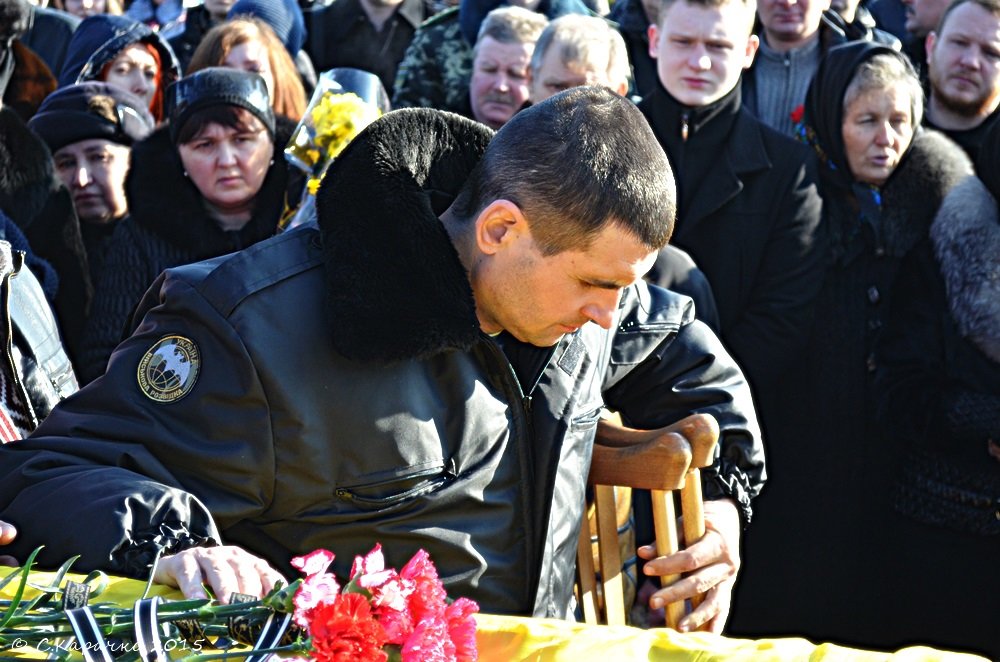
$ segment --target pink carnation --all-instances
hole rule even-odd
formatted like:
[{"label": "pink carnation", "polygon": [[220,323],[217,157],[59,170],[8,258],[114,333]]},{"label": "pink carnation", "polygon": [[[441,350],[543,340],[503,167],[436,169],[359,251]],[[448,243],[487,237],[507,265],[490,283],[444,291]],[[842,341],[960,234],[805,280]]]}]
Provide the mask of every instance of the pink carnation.
[{"label": "pink carnation", "polygon": [[447,623],[441,618],[425,618],[416,625],[412,634],[408,637],[401,650],[402,662],[452,662],[456,661],[455,652],[455,647],[448,635]]},{"label": "pink carnation", "polygon": [[421,548],[404,567],[399,576],[405,580],[412,580],[416,586],[409,598],[409,606],[413,619],[418,622],[428,616],[432,617],[442,615],[445,609],[447,595],[427,552]]},{"label": "pink carnation", "polygon": [[404,644],[409,636],[413,633],[414,627],[413,619],[410,613],[407,609],[397,610],[381,608],[375,610],[376,615],[386,634],[387,643],[391,644],[400,645]]},{"label": "pink carnation", "polygon": [[377,544],[365,557],[355,556],[350,575],[350,580],[357,580],[358,585],[368,590],[381,586],[395,577],[396,573],[393,569],[386,570],[384,557],[381,551],[381,545]]},{"label": "pink carnation", "polygon": [[298,569],[307,576],[311,576],[323,573],[325,573],[335,558],[334,553],[324,549],[319,549],[303,556],[294,557],[291,562],[292,566]]},{"label": "pink carnation", "polygon": [[319,605],[333,602],[339,593],[340,587],[334,575],[329,573],[311,575],[303,580],[293,599],[294,608],[293,617],[294,622],[305,628],[309,626],[312,611]]},{"label": "pink carnation", "polygon": [[460,662],[473,662],[478,659],[478,651],[476,639],[476,622],[473,615],[480,610],[476,602],[463,597],[456,600],[446,608],[445,613],[449,635],[455,647],[455,657]]}]

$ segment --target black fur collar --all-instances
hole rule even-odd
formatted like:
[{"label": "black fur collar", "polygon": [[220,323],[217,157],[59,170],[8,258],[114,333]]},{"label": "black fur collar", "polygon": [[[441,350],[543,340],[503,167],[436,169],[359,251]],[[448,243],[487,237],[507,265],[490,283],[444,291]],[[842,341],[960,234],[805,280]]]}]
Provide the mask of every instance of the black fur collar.
[{"label": "black fur collar", "polygon": [[969,339],[995,362],[1000,363],[1000,216],[997,202],[979,178],[970,177],[953,189],[944,202],[931,228],[931,237],[944,280],[951,313],[962,335]]},{"label": "black fur collar", "polygon": [[51,155],[46,145],[30,131],[18,115],[10,109],[4,107],[0,112],[0,206],[22,230],[27,227],[45,205],[51,192],[57,189],[59,184],[55,176]]},{"label": "black fur collar", "polygon": [[354,360],[383,363],[423,357],[451,348],[469,348],[480,334],[471,287],[457,253],[438,217],[450,204],[484,152],[493,132],[487,127],[457,115],[428,109],[403,109],[389,113],[356,138],[329,169],[317,197],[318,218],[325,254],[328,304],[334,346],[343,355]]},{"label": "black fur collar", "polygon": [[923,129],[917,132],[905,158],[883,189],[883,234],[888,255],[903,256],[919,241],[925,237],[928,228],[947,193],[960,181],[972,173],[972,165],[964,151],[943,135],[935,131]]},{"label": "black fur collar", "polygon": [[286,118],[278,118],[275,142],[275,159],[265,180],[252,219],[237,233],[225,232],[209,217],[199,193],[194,185],[184,174],[183,166],[170,139],[167,127],[162,126],[132,148],[131,167],[125,183],[130,215],[134,223],[154,233],[170,244],[187,250],[198,259],[210,257],[232,251],[234,247],[247,246],[273,234],[284,207],[288,173],[288,167],[281,153],[296,125]]}]

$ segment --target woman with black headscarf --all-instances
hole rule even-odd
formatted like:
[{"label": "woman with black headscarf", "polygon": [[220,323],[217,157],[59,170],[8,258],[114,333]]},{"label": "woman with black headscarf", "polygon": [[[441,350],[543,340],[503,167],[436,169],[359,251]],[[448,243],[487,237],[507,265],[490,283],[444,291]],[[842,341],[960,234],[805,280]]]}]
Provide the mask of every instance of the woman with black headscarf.
[{"label": "woman with black headscarf", "polygon": [[858,636],[864,644],[895,646],[889,626],[894,621],[885,601],[893,596],[858,595],[857,586],[875,587],[891,559],[880,559],[872,551],[883,538],[883,520],[888,517],[887,474],[898,461],[874,419],[875,344],[886,318],[892,285],[902,259],[927,235],[929,225],[948,191],[973,171],[963,151],[941,134],[920,128],[924,100],[918,80],[906,57],[888,47],[867,42],[854,42],[829,51],[807,93],[804,121],[806,137],[822,158],[820,185],[830,249],[828,273],[818,301],[804,380],[808,424],[801,437],[819,510],[817,526],[825,529],[824,575],[833,589],[829,617],[842,624],[842,636]]},{"label": "woman with black headscarf", "polygon": [[787,427],[771,433],[769,485],[754,509],[758,515],[747,537],[746,573],[759,575],[763,581],[745,580],[755,629],[740,634],[794,634],[868,647],[895,647],[890,601],[878,588],[888,559],[880,556],[884,520],[889,516],[887,473],[896,460],[874,420],[874,345],[884,323],[891,287],[902,259],[924,237],[945,194],[972,169],[964,152],[942,135],[921,128],[922,93],[918,79],[905,57],[888,47],[867,42],[853,42],[830,50],[821,64],[807,94],[801,137],[814,147],[820,159],[820,190],[824,203],[824,229],[828,236],[827,273],[817,303],[805,359],[786,383]]},{"label": "woman with black headscarf", "polygon": [[[997,201],[1000,197],[1000,128],[994,126],[987,135],[976,164],[979,175],[957,185],[944,200],[926,239],[905,262],[896,281],[887,327],[878,345],[879,370],[876,380],[880,416],[899,443],[899,469],[892,484],[891,503],[898,516],[890,530],[898,561],[887,569],[901,608],[897,617],[909,627],[935,643],[1000,659],[1000,639],[996,635],[996,617],[1000,612],[1000,572],[997,567],[1000,544],[1000,212]],[[927,609],[927,595],[955,610]]]}]

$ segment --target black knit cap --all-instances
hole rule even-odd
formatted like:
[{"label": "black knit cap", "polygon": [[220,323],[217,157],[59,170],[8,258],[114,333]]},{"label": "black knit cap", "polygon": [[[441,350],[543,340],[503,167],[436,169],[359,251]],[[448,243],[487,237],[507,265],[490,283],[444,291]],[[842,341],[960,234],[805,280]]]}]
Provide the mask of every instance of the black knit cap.
[{"label": "black knit cap", "polygon": [[182,127],[195,112],[214,105],[231,105],[243,108],[255,115],[265,126],[273,138],[275,129],[275,120],[265,81],[261,76],[255,73],[224,67],[210,67],[196,72],[178,80],[168,88],[166,105],[171,139],[175,143]]},{"label": "black knit cap", "polygon": [[154,128],[155,122],[144,102],[131,93],[117,86],[101,82],[86,82],[58,89],[46,98],[27,125],[47,144],[52,153],[67,145],[84,140],[99,138],[129,146],[147,136]]}]

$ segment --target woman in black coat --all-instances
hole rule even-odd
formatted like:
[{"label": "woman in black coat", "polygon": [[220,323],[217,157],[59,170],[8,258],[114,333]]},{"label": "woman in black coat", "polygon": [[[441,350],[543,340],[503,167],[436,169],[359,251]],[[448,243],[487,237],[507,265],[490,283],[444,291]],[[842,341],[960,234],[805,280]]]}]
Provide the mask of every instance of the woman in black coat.
[{"label": "woman in black coat", "polygon": [[130,328],[126,328],[132,311],[150,284],[165,269],[237,251],[273,235],[284,207],[288,172],[286,162],[279,152],[291,134],[291,128],[285,125],[279,135],[264,81],[259,75],[228,68],[207,68],[177,82],[167,96],[173,103],[169,124],[133,146],[131,168],[126,183],[130,214],[115,231],[91,312],[84,341],[84,354],[78,372],[84,384],[103,374],[109,355]]},{"label": "woman in black coat", "polygon": [[[1000,197],[1000,129],[995,127],[988,133],[976,167],[980,178],[968,178],[950,191],[931,227],[929,239],[921,244],[902,267],[895,287],[887,326],[878,346],[879,370],[876,378],[879,416],[892,435],[897,461],[889,499],[896,515],[890,525],[894,562],[886,568],[891,591],[897,596],[899,627],[943,647],[977,652],[1000,660],[1000,643],[995,622],[1000,610],[1000,572],[997,567],[1000,550],[1000,212],[997,201]],[[928,609],[927,597],[950,608]]]},{"label": "woman in black coat", "polygon": [[769,485],[755,505],[756,519],[747,536],[743,585],[737,598],[742,634],[763,635],[794,634],[868,647],[895,647],[886,625],[893,621],[881,581],[888,559],[880,556],[888,510],[886,470],[895,461],[874,418],[874,345],[886,318],[891,287],[902,259],[924,236],[946,193],[972,170],[965,153],[942,135],[921,129],[922,89],[910,63],[892,48],[868,42],[856,42],[830,49],[812,82],[806,100],[803,135],[820,156],[820,190],[824,203],[824,228],[829,246],[827,272],[815,309],[815,320],[803,362],[786,384],[785,406],[790,415],[772,435],[768,463]]}]

